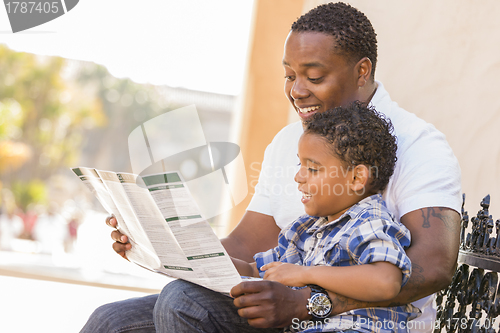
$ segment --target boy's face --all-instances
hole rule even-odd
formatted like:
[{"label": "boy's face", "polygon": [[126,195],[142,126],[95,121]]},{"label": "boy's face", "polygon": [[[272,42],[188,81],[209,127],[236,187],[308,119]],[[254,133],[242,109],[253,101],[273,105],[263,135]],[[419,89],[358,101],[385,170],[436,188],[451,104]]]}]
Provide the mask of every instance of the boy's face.
[{"label": "boy's face", "polygon": [[356,100],[361,100],[358,84],[359,76],[355,65],[347,61],[346,57],[334,52],[335,41],[333,36],[317,32],[291,32],[286,40],[283,59],[283,64],[285,71],[285,94],[303,121],[316,112],[323,112],[331,108],[348,104]]},{"label": "boy's face", "polygon": [[351,185],[353,180],[353,169],[344,167],[340,159],[334,156],[325,139],[317,134],[312,134],[304,133],[299,140],[298,149],[298,155],[300,162],[300,168],[295,177],[295,180],[298,184],[298,188],[303,194],[301,201],[304,205],[305,211],[308,215],[323,217],[328,217],[328,221],[332,221],[338,218],[349,208],[358,201],[358,198],[351,189]]}]

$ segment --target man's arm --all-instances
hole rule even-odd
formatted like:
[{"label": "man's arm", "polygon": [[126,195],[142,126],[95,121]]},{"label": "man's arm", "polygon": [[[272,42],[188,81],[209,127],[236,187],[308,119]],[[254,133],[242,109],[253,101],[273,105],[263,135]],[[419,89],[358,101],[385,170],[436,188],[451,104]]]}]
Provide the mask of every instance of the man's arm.
[{"label": "man's arm", "polygon": [[[457,212],[448,208],[430,207],[414,211],[404,215],[400,221],[410,230],[412,239],[412,245],[407,249],[407,253],[412,262],[412,275],[408,284],[403,290],[405,291],[405,298],[414,301],[438,291],[448,286],[451,282],[454,273],[456,269],[458,253],[460,241],[460,225],[461,221],[460,216]],[[408,302],[401,302],[402,305]]]},{"label": "man's arm", "polygon": [[427,207],[408,213],[401,217],[401,222],[410,230],[412,239],[411,245],[406,251],[412,262],[412,273],[408,282],[401,290],[397,297],[389,301],[373,303],[357,301],[337,294],[330,294],[335,307],[333,312],[336,314],[359,308],[379,306],[395,306],[410,303],[427,296],[444,288],[450,284],[456,268],[460,237],[460,215],[452,209],[436,207]]},{"label": "man's arm", "polygon": [[253,257],[256,253],[266,251],[277,246],[278,242],[278,237],[280,230],[272,216],[267,215],[251,211],[246,211],[240,222],[227,237],[221,240],[222,243],[230,256],[249,262],[254,262]]}]

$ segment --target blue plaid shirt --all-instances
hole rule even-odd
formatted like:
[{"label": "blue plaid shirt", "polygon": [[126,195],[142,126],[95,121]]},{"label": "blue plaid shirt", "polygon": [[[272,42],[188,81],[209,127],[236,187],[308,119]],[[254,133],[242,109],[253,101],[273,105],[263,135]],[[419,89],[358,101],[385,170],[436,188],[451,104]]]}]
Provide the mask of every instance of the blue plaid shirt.
[{"label": "blue plaid shirt", "polygon": [[[265,264],[276,261],[308,266],[318,265],[339,266],[348,266],[372,263],[382,261],[390,262],[400,268],[403,274],[402,287],[408,280],[411,273],[411,262],[403,250],[410,245],[410,232],[405,226],[394,220],[393,216],[388,210],[380,194],[366,198],[354,205],[335,221],[329,222],[323,217],[302,216],[282,230],[279,236],[278,246],[265,252],[257,253],[254,258],[262,278],[265,273],[259,270]],[[383,308],[369,308],[352,310],[329,318],[324,323],[304,322],[295,322],[288,328],[295,332],[322,332],[339,331],[352,329],[361,332],[406,332],[406,322],[418,315],[419,310],[411,305]]]}]

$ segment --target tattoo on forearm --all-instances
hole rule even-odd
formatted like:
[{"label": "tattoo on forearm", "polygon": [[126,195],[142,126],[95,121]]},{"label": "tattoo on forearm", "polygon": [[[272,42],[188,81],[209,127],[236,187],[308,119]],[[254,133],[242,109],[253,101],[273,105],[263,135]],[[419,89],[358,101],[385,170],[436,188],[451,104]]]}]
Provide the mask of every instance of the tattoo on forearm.
[{"label": "tattoo on forearm", "polygon": [[448,211],[447,209],[436,207],[430,207],[428,208],[420,209],[422,215],[423,221],[422,227],[427,228],[431,227],[430,220],[431,216],[432,217],[436,218],[442,221],[444,225],[447,229],[454,230],[459,227],[459,224]]},{"label": "tattoo on forearm", "polygon": [[419,264],[412,263],[412,273],[410,279],[404,287],[404,294],[405,294],[404,298],[399,301],[394,301],[387,306],[391,307],[395,306],[399,306],[413,302],[420,299],[419,294],[422,285],[424,284],[425,280],[423,273],[424,270],[422,266],[418,265]]},{"label": "tattoo on forearm", "polygon": [[415,263],[412,263],[412,273],[410,279],[407,283],[406,287],[408,292],[409,292],[409,296],[408,298],[412,301],[419,299],[415,296],[420,292],[421,287],[425,282],[425,277],[423,273],[424,271],[423,267]]},{"label": "tattoo on forearm", "polygon": [[336,294],[334,299],[332,299],[332,303],[336,306],[334,310],[337,314],[352,310],[352,309],[356,309],[369,307],[369,303],[360,301],[353,299],[337,294]]}]

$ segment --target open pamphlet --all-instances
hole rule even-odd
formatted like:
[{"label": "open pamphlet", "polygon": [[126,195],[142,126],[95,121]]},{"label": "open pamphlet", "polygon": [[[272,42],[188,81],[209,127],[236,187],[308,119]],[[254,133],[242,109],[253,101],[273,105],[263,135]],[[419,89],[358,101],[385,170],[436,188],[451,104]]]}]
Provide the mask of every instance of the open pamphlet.
[{"label": "open pamphlet", "polygon": [[132,247],[126,254],[129,260],[149,270],[172,277],[183,279],[222,293],[229,293],[230,289],[242,280],[225,249],[209,224],[201,215],[197,205],[179,172],[172,172],[141,176],[128,173],[118,173],[81,167],[71,169],[95,195],[106,211],[116,217],[119,231],[128,237]]}]

